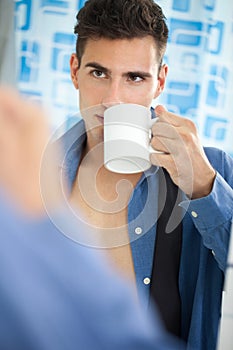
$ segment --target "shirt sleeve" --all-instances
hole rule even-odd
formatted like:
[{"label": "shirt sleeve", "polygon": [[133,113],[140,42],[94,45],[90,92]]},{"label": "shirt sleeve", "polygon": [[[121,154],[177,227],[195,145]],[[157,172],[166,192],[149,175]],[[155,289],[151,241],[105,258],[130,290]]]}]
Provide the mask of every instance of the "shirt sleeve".
[{"label": "shirt sleeve", "polygon": [[187,199],[180,203],[183,208],[187,210],[196,228],[201,235],[205,246],[212,251],[212,253],[217,261],[220,268],[225,271],[227,259],[229,240],[231,228],[233,212],[233,190],[221,175],[217,172],[212,191],[208,196],[193,200],[189,200]]}]

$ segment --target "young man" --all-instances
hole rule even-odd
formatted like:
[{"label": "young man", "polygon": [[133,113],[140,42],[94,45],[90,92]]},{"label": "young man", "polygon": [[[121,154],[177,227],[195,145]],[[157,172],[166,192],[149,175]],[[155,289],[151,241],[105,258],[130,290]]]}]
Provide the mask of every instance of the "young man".
[{"label": "young man", "polygon": [[[76,53],[71,56],[70,64],[72,81],[79,94],[80,109],[83,119],[63,136],[60,142],[64,143],[66,155],[63,164],[63,174],[70,184],[70,200],[84,216],[89,225],[104,230],[111,230],[112,235],[121,239],[109,241],[110,237],[101,237],[102,241],[111,262],[127,276],[134,284],[142,303],[147,307],[152,298],[156,301],[168,330],[184,339],[188,349],[211,350],[215,348],[221,305],[221,298],[228,247],[233,208],[233,181],[232,172],[233,160],[220,150],[202,147],[197,131],[193,122],[169,112],[163,106],[157,106],[153,112],[159,117],[159,121],[153,126],[151,146],[165,153],[151,155],[152,167],[144,173],[129,175],[111,173],[103,166],[103,123],[104,111],[111,106],[121,103],[134,103],[149,107],[154,99],[160,95],[164,88],[168,67],[162,62],[168,36],[168,31],[162,9],[151,0],[89,0],[78,14],[75,29],[77,36]],[[160,203],[164,193],[164,180],[168,189],[167,198],[163,198],[164,206]],[[174,220],[169,223],[170,215]],[[173,199],[176,203],[171,205]]]}]

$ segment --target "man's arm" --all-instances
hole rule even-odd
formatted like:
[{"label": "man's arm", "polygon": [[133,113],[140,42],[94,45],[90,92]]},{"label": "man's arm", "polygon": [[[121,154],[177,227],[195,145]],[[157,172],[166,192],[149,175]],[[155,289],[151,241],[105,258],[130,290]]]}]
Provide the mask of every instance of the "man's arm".
[{"label": "man's arm", "polygon": [[155,113],[159,118],[158,122],[154,124],[152,131],[153,135],[152,142],[152,146],[157,149],[164,151],[166,154],[161,154],[155,153],[151,155],[153,164],[166,168],[173,182],[187,195],[187,199],[180,205],[188,212],[193,223],[202,236],[204,245],[211,250],[221,269],[225,272],[228,250],[228,246],[233,213],[233,178],[232,174],[233,164],[233,160],[231,157],[220,150],[212,148],[203,149],[196,127],[191,120],[181,117],[167,111],[161,106],[156,106]]},{"label": "man's arm", "polygon": [[216,171],[216,177],[214,181],[212,189],[209,195],[199,199],[191,200],[188,199],[181,204],[188,212],[190,217],[198,231],[202,236],[204,245],[211,250],[213,255],[222,271],[225,271],[228,253],[228,248],[231,231],[233,211],[233,178],[232,174],[233,164],[233,160],[229,155],[224,152],[214,148],[206,148],[205,151],[209,160]]}]

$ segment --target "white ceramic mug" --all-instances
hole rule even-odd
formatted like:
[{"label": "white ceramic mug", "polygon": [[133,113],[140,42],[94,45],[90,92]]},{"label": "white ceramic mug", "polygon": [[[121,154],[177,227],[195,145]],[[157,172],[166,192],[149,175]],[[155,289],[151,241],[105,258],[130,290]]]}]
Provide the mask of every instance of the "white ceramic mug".
[{"label": "white ceramic mug", "polygon": [[109,170],[118,173],[131,174],[141,172],[146,170],[151,167],[150,157],[150,153],[154,152],[163,153],[155,150],[150,146],[151,130],[152,125],[156,122],[157,118],[153,119],[151,117],[151,110],[141,105],[133,104],[124,104],[126,103],[112,106],[107,109],[104,114],[104,165]]}]

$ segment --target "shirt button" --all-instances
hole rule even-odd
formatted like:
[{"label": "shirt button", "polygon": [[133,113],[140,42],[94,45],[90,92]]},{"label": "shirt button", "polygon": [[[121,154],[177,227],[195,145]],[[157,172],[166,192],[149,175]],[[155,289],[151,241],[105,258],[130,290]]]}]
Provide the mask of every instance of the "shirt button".
[{"label": "shirt button", "polygon": [[150,278],[146,277],[145,279],[144,277],[143,283],[146,285],[150,284]]},{"label": "shirt button", "polygon": [[135,234],[139,234],[138,235],[142,233],[142,228],[140,227],[136,227],[135,230]]},{"label": "shirt button", "polygon": [[192,211],[191,214],[194,218],[197,218],[198,216],[198,214],[194,211]]}]

